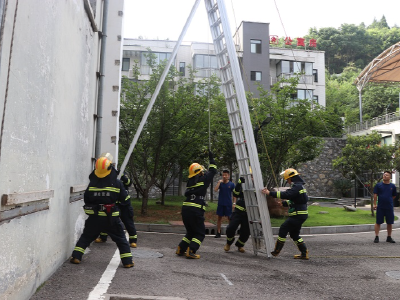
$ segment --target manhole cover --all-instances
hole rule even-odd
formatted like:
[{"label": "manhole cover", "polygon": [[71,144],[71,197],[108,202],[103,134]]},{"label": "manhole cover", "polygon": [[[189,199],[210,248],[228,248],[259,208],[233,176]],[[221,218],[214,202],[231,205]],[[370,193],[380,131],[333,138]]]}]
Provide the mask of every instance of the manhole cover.
[{"label": "manhole cover", "polygon": [[385,274],[390,277],[397,279],[400,279],[400,271],[388,271],[390,272],[386,272]]},{"label": "manhole cover", "polygon": [[151,251],[145,250],[136,249],[132,251],[132,256],[138,258],[160,258],[164,255],[158,252]]}]

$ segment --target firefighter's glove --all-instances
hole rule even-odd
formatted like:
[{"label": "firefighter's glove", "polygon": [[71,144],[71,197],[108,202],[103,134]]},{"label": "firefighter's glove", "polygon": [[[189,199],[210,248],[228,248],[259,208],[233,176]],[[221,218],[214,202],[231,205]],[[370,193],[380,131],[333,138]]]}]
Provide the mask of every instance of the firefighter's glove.
[{"label": "firefighter's glove", "polygon": [[284,200],[282,202],[283,207],[289,207],[289,205],[288,201]]},{"label": "firefighter's glove", "polygon": [[245,178],[244,177],[240,177],[238,183],[245,183]]},{"label": "firefighter's glove", "polygon": [[124,174],[123,176],[122,174],[121,180],[124,184],[128,184],[129,182],[129,178]]}]

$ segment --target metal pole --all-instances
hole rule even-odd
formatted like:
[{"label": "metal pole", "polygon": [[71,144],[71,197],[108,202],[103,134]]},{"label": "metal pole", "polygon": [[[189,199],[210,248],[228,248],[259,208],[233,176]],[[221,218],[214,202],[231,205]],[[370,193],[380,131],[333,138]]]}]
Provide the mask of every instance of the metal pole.
[{"label": "metal pole", "polygon": [[106,48],[107,32],[108,8],[109,0],[104,0],[103,15],[103,20],[101,36],[101,42],[100,65],[99,73],[100,73],[98,92],[97,111],[96,135],[95,150],[95,158],[99,158],[101,151],[102,125],[103,105],[103,99],[104,81],[105,73],[104,75],[105,63]]},{"label": "metal pole", "polygon": [[157,97],[160,90],[163,84],[172,63],[175,57],[184,37],[189,26],[195,13],[200,2],[200,0],[196,0],[196,1],[193,7],[175,46],[172,53],[162,74],[148,106],[139,126],[136,132],[132,142],[128,151],[121,166],[120,171],[118,178],[122,176],[126,166],[133,151],[135,145],[137,141],[146,122],[148,117]]},{"label": "metal pole", "polygon": [[360,118],[360,122],[361,124],[363,120],[362,119],[362,91],[360,88],[359,93],[359,104]]}]

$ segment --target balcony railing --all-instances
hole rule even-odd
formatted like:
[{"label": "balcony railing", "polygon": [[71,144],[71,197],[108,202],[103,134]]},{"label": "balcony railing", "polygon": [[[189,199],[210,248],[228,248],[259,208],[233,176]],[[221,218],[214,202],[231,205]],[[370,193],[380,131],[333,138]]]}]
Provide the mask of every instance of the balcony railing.
[{"label": "balcony railing", "polygon": [[298,84],[304,84],[311,85],[315,82],[313,82],[314,76],[312,75],[300,75],[289,73],[283,73],[276,77],[271,77],[271,85],[272,85],[283,79],[284,82],[286,78],[287,79],[294,78],[298,76],[299,77],[299,81]]},{"label": "balcony railing", "polygon": [[359,131],[366,130],[367,130],[372,127],[400,120],[400,115],[397,111],[396,113],[391,113],[376,117],[370,120],[363,121],[363,122],[351,125],[346,128],[346,133],[348,134]]}]

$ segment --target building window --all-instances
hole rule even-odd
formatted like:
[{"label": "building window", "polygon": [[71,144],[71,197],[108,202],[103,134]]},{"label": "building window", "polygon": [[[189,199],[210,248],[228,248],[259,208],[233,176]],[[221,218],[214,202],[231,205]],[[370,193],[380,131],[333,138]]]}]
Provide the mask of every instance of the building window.
[{"label": "building window", "polygon": [[318,70],[317,69],[313,69],[314,82],[318,82]]},{"label": "building window", "polygon": [[312,63],[295,61],[280,61],[277,65],[277,77],[281,74],[286,74],[303,73],[306,75],[313,75]]},{"label": "building window", "polygon": [[313,95],[313,100],[314,104],[318,104],[318,96],[317,95]]},{"label": "building window", "polygon": [[185,62],[180,62],[179,65],[179,71],[181,74],[181,76],[185,76]]},{"label": "building window", "polygon": [[[314,99],[313,92],[312,90],[308,90],[298,89],[296,93],[291,96],[291,97],[293,100],[302,99],[302,100],[307,99],[312,100]],[[317,97],[318,99],[318,96]]]},{"label": "building window", "polygon": [[262,72],[258,71],[251,71],[250,77],[251,81],[261,81],[262,79]]},{"label": "building window", "polygon": [[261,53],[261,40],[250,40],[251,49],[251,53]]},{"label": "building window", "polygon": [[[166,61],[170,58],[171,54],[172,53],[162,53],[152,52],[151,54],[155,56],[155,61],[154,59],[155,65],[159,65],[161,62]],[[142,56],[141,61],[142,61],[142,65],[147,66],[149,65],[149,57],[150,53],[146,52],[142,52]]]},{"label": "building window", "polygon": [[217,60],[216,56],[204,55],[196,55],[195,58],[195,68],[198,69],[209,68],[216,69],[218,68],[217,64]]},{"label": "building window", "polygon": [[130,58],[123,58],[122,69],[122,71],[129,71],[130,65]]}]

